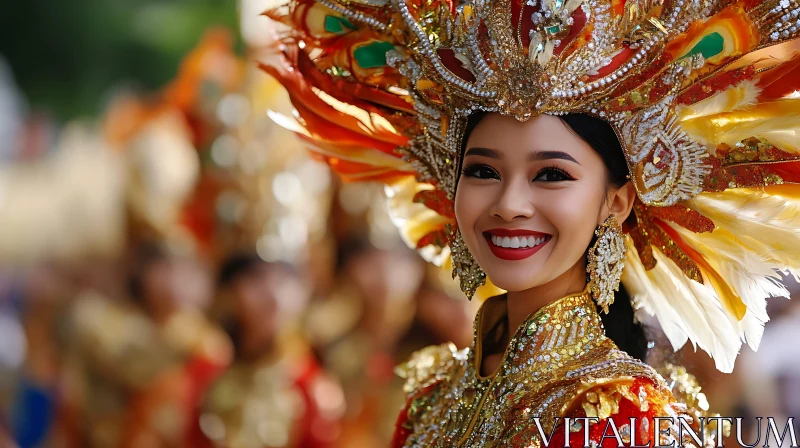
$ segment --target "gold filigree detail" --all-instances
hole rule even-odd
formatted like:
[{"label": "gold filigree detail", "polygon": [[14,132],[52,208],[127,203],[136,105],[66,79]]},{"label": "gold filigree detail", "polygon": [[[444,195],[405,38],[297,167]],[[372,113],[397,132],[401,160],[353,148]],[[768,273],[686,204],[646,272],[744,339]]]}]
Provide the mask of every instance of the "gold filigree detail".
[{"label": "gold filigree detail", "polygon": [[447,374],[452,368],[454,362],[466,359],[466,350],[459,351],[452,342],[440,345],[427,347],[412,354],[409,360],[395,368],[395,373],[400,377],[405,379],[404,392],[409,394],[422,389],[434,383],[448,378]]},{"label": "gold filigree detail", "polygon": [[[709,417],[719,417],[719,414],[710,412],[710,405],[696,377],[687,371],[685,367],[668,363],[658,370],[664,377],[672,393],[679,402],[685,405],[687,414],[692,417],[695,424],[695,430],[700,429],[697,425],[701,418],[706,419],[706,426],[704,447],[709,448],[715,447],[717,434],[720,430],[717,420],[708,420]],[[723,422],[722,434],[726,437],[730,435],[731,427],[730,422]]]}]

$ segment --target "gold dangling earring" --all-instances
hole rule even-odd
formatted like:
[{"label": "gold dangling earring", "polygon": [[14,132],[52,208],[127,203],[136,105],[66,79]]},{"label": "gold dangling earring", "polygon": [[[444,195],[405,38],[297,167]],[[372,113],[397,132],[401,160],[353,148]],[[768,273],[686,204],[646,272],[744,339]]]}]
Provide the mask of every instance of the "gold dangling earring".
[{"label": "gold dangling earring", "polygon": [[594,232],[598,239],[588,252],[587,274],[588,272],[591,295],[607,315],[608,307],[614,302],[614,292],[618,290],[623,269],[626,250],[625,240],[622,235],[622,228],[612,213]]},{"label": "gold dangling earring", "polygon": [[453,267],[452,274],[452,278],[459,277],[460,287],[470,301],[478,288],[486,283],[486,274],[480,267],[466,246],[458,229],[453,230],[453,226],[449,224],[446,226],[450,239],[451,255]]}]

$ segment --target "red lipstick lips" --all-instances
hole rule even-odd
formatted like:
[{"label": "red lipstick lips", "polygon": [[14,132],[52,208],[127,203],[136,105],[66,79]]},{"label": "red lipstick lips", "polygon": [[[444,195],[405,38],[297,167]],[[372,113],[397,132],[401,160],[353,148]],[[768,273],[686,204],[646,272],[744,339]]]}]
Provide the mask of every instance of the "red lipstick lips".
[{"label": "red lipstick lips", "polygon": [[[551,237],[549,234],[522,229],[505,229],[497,228],[482,233],[486,239],[490,249],[495,256],[501,259],[515,261],[525,259],[533,255],[548,243]],[[492,242],[492,235],[500,237],[524,237],[545,238],[545,241],[533,247],[515,248],[509,248],[498,246]]]}]

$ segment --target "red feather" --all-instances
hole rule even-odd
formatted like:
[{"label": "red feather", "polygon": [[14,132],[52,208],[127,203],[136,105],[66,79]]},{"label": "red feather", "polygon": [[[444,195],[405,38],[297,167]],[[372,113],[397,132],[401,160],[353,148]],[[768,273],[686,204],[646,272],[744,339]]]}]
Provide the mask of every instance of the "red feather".
[{"label": "red feather", "polygon": [[782,98],[796,91],[800,90],[800,53],[795,53],[789,60],[763,73],[760,77],[758,85],[763,89],[759,97],[759,102],[766,102]]}]

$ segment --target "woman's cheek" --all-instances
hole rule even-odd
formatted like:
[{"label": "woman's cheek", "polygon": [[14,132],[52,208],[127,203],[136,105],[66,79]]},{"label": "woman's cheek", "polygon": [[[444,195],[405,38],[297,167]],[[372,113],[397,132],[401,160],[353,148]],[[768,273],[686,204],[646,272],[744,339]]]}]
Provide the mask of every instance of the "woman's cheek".
[{"label": "woman's cheek", "polygon": [[[539,200],[537,200],[535,205],[537,210],[541,213],[557,228],[563,225],[567,225],[571,224],[576,220],[583,220],[588,219],[589,211],[593,209],[590,203],[591,193],[578,188],[564,188],[564,189],[539,192]],[[590,219],[594,220],[594,216]]]},{"label": "woman's cheek", "polygon": [[573,246],[583,246],[583,235],[588,235],[589,240],[594,227],[594,223],[597,219],[596,212],[599,206],[594,199],[595,194],[590,191],[575,188],[553,191],[542,201],[538,201],[537,210],[555,229],[561,242],[559,252],[570,246],[570,253]]},{"label": "woman's cheek", "polygon": [[455,203],[455,211],[457,224],[464,238],[469,238],[467,234],[473,229],[479,215],[480,201],[479,192],[462,182],[459,188]]},{"label": "woman's cheek", "polygon": [[594,233],[602,199],[597,196],[597,191],[589,188],[575,188],[563,190],[565,194],[548,202],[547,211],[542,211],[557,230],[561,241],[559,255],[571,259],[584,253],[588,247]]},{"label": "woman's cheek", "polygon": [[482,236],[477,234],[476,227],[482,216],[488,213],[488,209],[492,203],[492,196],[491,189],[486,186],[480,186],[470,185],[466,184],[459,185],[459,190],[456,199],[455,209],[458,228],[468,248],[473,254],[478,252],[481,243],[480,239]]}]

